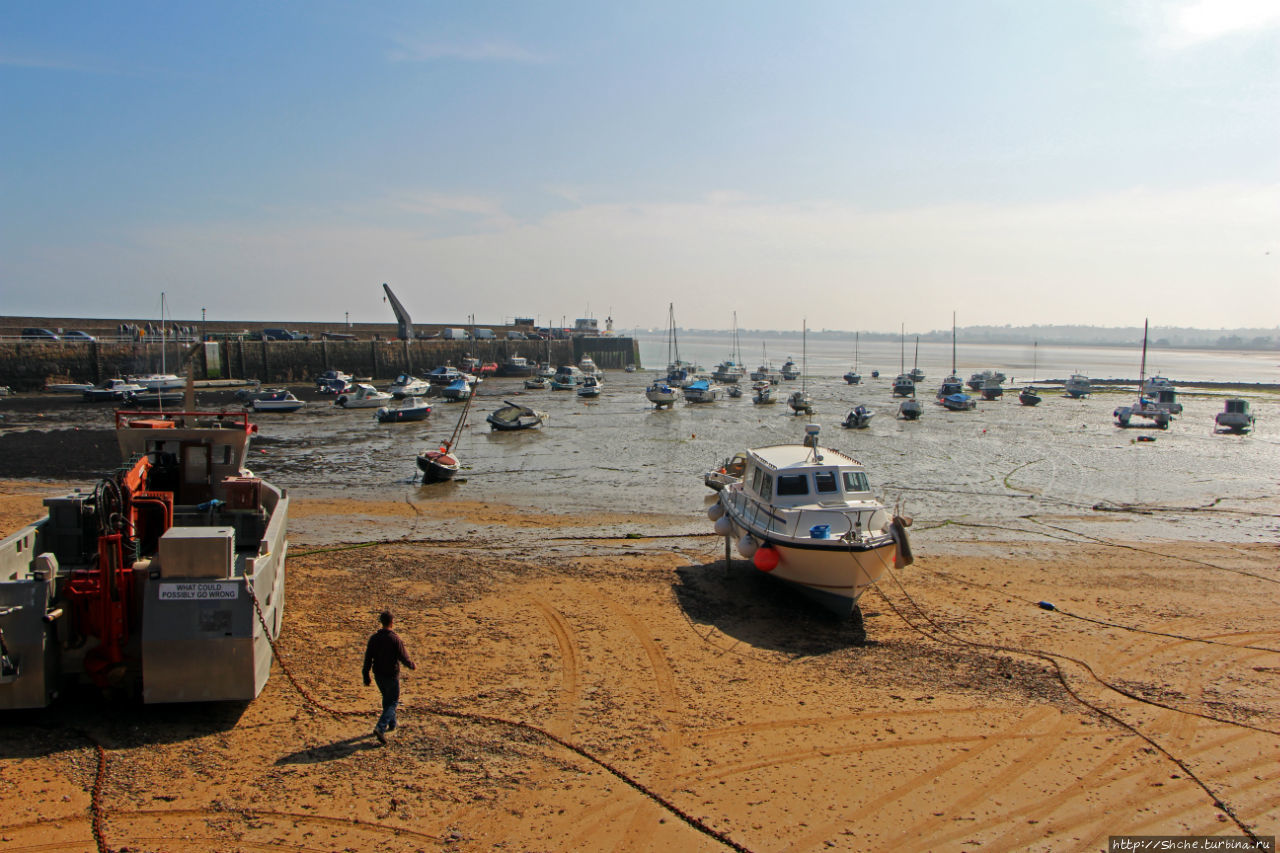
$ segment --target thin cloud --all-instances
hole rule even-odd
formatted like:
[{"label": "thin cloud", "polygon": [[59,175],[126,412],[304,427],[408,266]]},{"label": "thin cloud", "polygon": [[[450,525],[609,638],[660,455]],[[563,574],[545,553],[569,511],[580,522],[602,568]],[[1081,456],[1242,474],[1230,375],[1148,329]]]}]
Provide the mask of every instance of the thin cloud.
[{"label": "thin cloud", "polygon": [[18,68],[89,73],[107,73],[111,74],[122,73],[118,70],[79,60],[75,60],[61,56],[24,53],[0,50],[0,66]]},{"label": "thin cloud", "polygon": [[1171,3],[1147,1],[1133,8],[1141,25],[1146,29],[1160,46],[1169,49],[1187,48],[1232,37],[1256,35],[1280,28],[1280,5],[1272,0],[1183,0]]},{"label": "thin cloud", "polygon": [[396,37],[397,46],[388,54],[392,62],[424,62],[452,60],[470,62],[541,63],[549,61],[549,57],[504,40],[489,40],[470,42],[447,42]]}]

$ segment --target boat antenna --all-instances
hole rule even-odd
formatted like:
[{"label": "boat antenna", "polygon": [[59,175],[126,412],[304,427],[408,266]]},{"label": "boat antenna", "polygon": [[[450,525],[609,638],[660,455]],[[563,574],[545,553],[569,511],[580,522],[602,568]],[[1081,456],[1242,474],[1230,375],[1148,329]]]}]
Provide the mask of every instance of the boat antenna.
[{"label": "boat antenna", "polygon": [[1147,351],[1148,328],[1149,318],[1144,318],[1144,328],[1142,352],[1140,367],[1139,390],[1140,399],[1144,395],[1145,372],[1145,366]]}]

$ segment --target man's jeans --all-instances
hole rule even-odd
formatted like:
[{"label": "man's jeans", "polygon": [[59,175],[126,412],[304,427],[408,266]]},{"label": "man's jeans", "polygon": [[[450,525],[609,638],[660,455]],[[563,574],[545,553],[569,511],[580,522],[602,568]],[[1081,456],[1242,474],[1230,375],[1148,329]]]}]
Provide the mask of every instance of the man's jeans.
[{"label": "man's jeans", "polygon": [[384,733],[395,728],[397,724],[396,715],[396,710],[399,701],[400,683],[398,675],[385,677],[375,675],[375,682],[381,694],[383,711],[376,724],[375,730]]}]

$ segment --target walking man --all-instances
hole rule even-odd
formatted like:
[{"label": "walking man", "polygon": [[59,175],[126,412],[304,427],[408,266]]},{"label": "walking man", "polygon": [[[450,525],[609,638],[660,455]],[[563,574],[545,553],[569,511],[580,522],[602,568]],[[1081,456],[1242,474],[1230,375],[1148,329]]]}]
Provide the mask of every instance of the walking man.
[{"label": "walking man", "polygon": [[397,728],[396,709],[399,702],[400,684],[399,678],[401,662],[413,671],[416,667],[407,654],[403,641],[392,629],[393,617],[389,610],[384,610],[379,617],[382,628],[369,637],[363,664],[363,682],[369,687],[371,670],[382,698],[382,713],[375,726],[374,734],[380,743],[386,744],[385,733]]}]

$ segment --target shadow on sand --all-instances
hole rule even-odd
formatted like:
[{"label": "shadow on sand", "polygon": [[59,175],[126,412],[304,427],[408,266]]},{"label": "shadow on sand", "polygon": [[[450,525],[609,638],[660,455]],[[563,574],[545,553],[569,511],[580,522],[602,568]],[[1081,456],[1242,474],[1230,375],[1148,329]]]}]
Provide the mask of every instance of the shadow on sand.
[{"label": "shadow on sand", "polygon": [[278,766],[285,765],[294,765],[317,764],[348,757],[360,751],[382,748],[368,732],[364,734],[301,750],[281,757],[274,763]]},{"label": "shadow on sand", "polygon": [[680,582],[672,585],[679,605],[693,623],[712,626],[724,634],[752,647],[771,650],[795,657],[822,655],[852,647],[868,645],[860,612],[856,610],[852,618],[840,618],[805,597],[789,585],[773,579],[756,569],[747,561],[734,561],[728,565],[722,560],[713,563],[683,566],[675,570]]},{"label": "shadow on sand", "polygon": [[85,688],[65,692],[50,708],[0,712],[0,760],[49,756],[65,751],[82,749],[95,741],[110,749],[126,749],[152,745],[177,743],[231,730],[237,726],[249,703],[243,702],[194,703],[150,705],[105,697],[96,690]]}]

